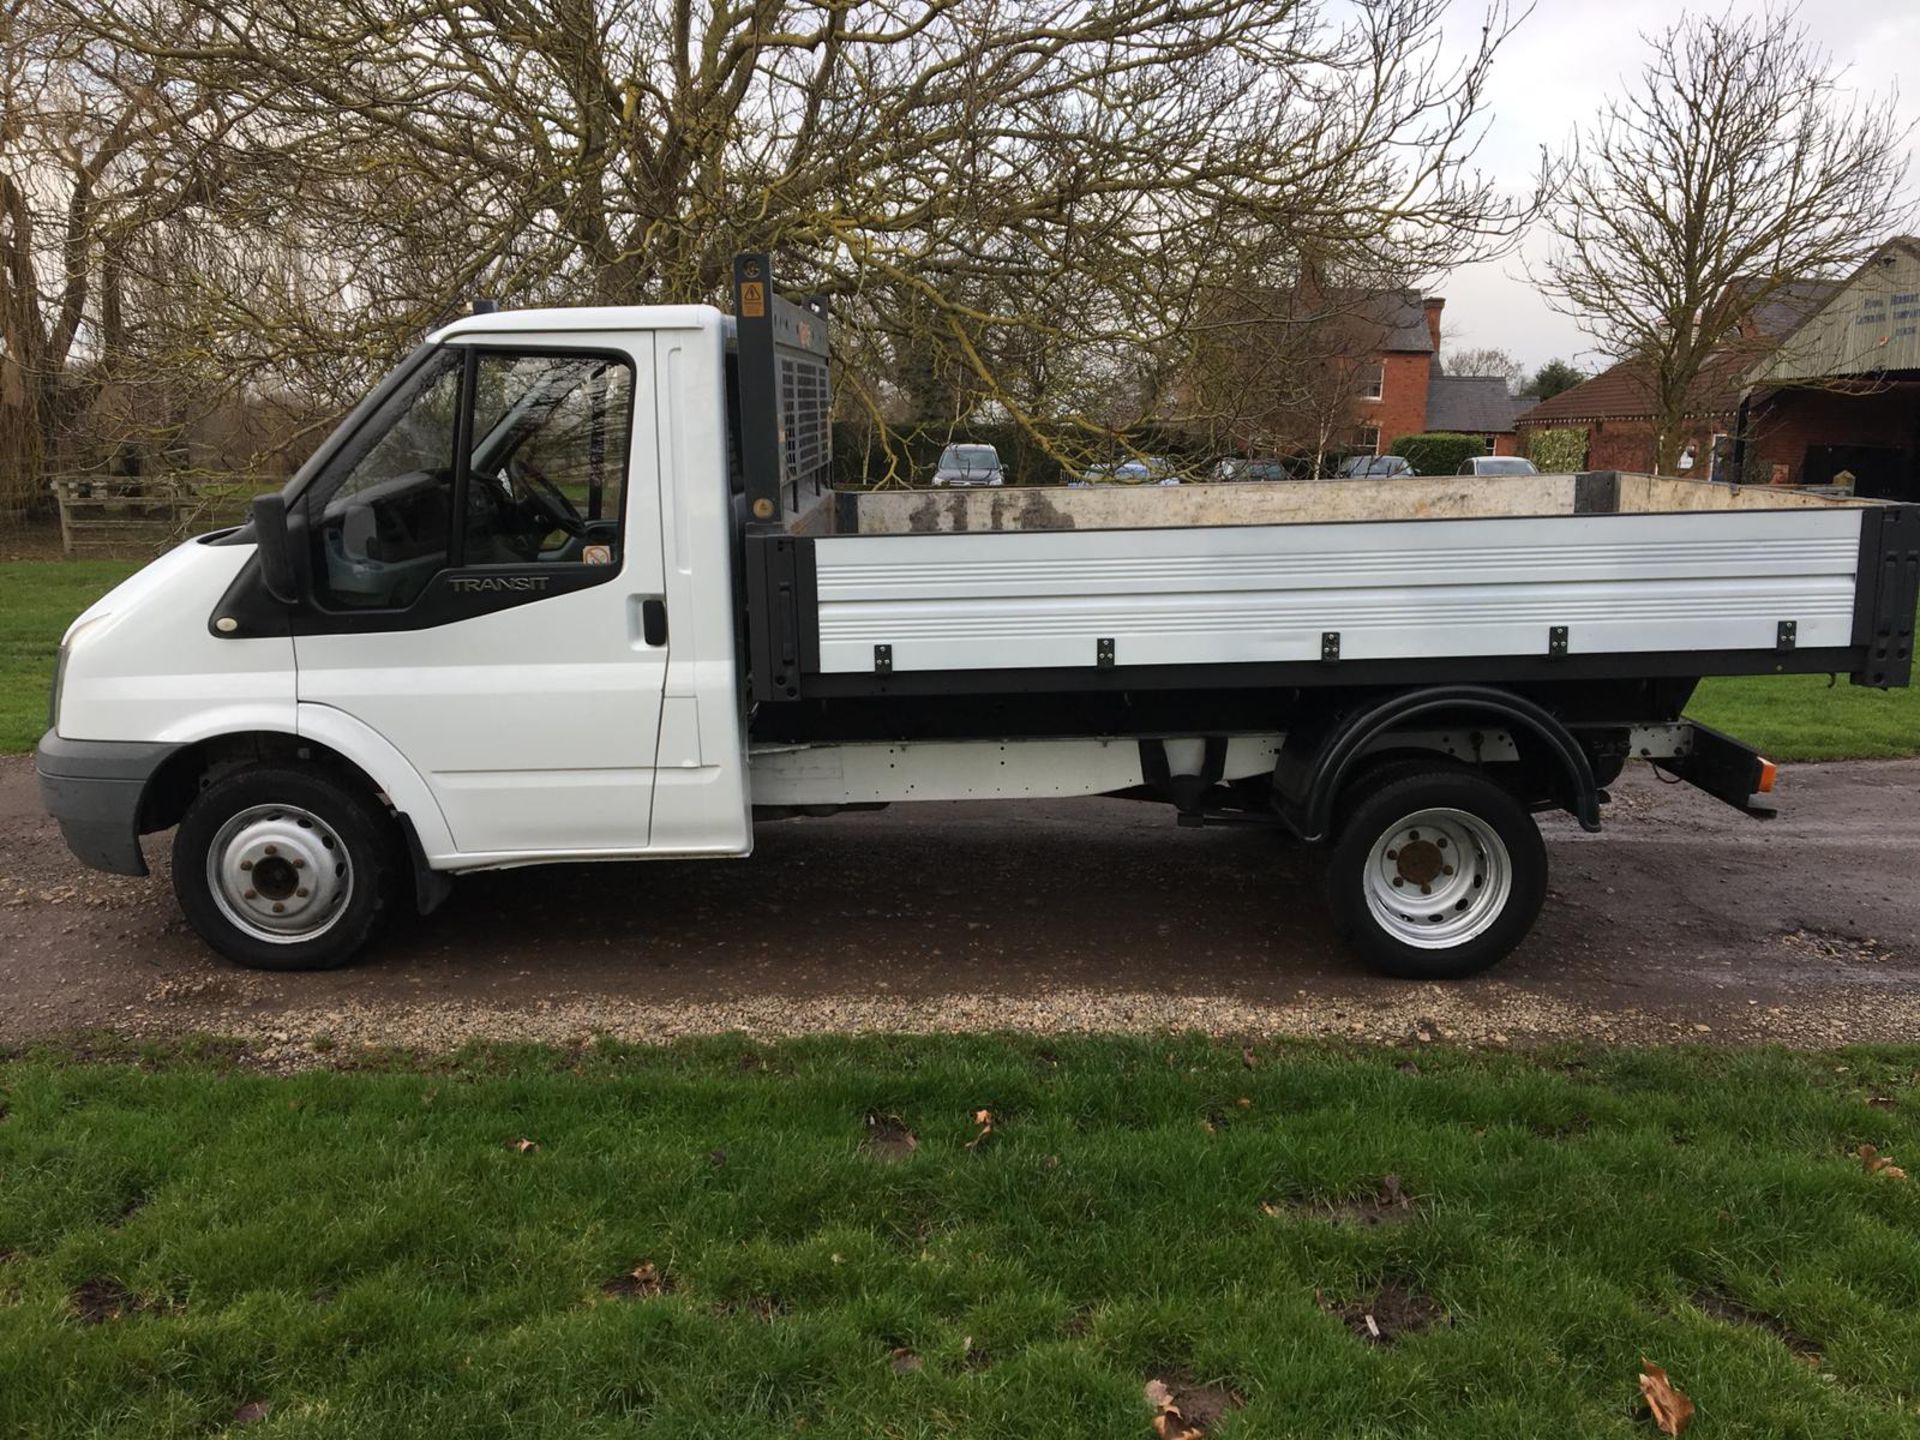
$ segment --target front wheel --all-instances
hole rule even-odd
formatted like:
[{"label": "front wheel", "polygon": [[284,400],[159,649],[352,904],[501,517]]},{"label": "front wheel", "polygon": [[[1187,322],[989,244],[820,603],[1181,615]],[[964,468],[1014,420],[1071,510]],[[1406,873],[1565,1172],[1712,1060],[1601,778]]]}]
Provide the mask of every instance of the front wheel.
[{"label": "front wheel", "polygon": [[334,968],[349,961],[365,946],[389,911],[399,872],[399,848],[393,822],[381,805],[347,780],[324,772],[263,766],[233,773],[213,782],[194,799],[180,823],[173,844],[173,884],[181,907],[197,933],[225,957],[251,968],[285,970]]},{"label": "front wheel", "polygon": [[1544,901],[1548,869],[1544,844],[1529,811],[1516,798],[1480,773],[1463,768],[1392,768],[1360,786],[1347,803],[1326,873],[1329,900],[1337,927],[1373,967],[1401,979],[1452,979],[1483,971],[1503,958],[1526,937]]}]

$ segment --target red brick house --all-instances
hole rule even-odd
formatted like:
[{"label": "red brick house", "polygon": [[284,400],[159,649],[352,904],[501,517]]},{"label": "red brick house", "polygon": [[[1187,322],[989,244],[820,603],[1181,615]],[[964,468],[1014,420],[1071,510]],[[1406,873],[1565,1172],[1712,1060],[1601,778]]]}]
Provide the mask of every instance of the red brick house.
[{"label": "red brick house", "polygon": [[1375,341],[1372,357],[1361,363],[1355,402],[1354,449],[1383,455],[1402,436],[1430,431],[1453,431],[1482,435],[1493,454],[1517,454],[1516,418],[1527,403],[1510,397],[1504,378],[1491,376],[1450,376],[1439,373],[1440,328],[1444,297],[1422,297],[1414,290],[1391,290],[1357,301]]},{"label": "red brick house", "polygon": [[[1584,468],[1647,471],[1654,469],[1656,452],[1655,418],[1648,372],[1639,361],[1624,361],[1561,393],[1522,411],[1515,423],[1523,446],[1539,430],[1570,428],[1584,430],[1586,437]],[[1799,284],[1762,308],[1744,324],[1740,335],[1704,366],[1691,391],[1681,431],[1680,473],[1704,478],[1713,472],[1716,449],[1724,463],[1742,394],[1743,372],[1826,300],[1837,287],[1830,282],[1818,281]]]}]

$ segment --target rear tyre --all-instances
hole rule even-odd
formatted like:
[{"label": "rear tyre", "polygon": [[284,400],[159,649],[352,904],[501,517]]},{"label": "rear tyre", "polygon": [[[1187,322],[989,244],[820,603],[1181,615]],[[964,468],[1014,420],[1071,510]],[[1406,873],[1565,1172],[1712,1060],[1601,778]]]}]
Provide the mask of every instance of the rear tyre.
[{"label": "rear tyre", "polygon": [[349,780],[321,771],[263,766],[230,774],[206,787],[189,806],[175,834],[172,869],[175,892],[187,919],[206,942],[225,957],[250,968],[286,971],[334,968],[349,962],[370,941],[393,908],[403,857],[395,824],[383,807]]},{"label": "rear tyre", "polygon": [[1337,928],[1367,962],[1386,975],[1412,979],[1454,979],[1481,972],[1505,957],[1529,933],[1544,900],[1548,870],[1544,844],[1530,813],[1519,800],[1480,773],[1466,768],[1393,766],[1359,785],[1347,799],[1326,875],[1328,898]]}]

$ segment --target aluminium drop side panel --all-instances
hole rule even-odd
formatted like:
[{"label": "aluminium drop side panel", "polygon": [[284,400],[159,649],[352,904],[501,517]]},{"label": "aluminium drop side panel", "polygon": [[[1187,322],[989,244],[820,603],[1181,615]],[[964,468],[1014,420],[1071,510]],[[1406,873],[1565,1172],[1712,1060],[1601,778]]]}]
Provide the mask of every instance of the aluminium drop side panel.
[{"label": "aluminium drop side panel", "polygon": [[1775,650],[1781,621],[1793,621],[1797,648],[1847,647],[1852,641],[1861,523],[1859,509],[1374,522],[1150,530],[828,537],[815,541],[821,674],[872,672],[880,645],[892,672],[1095,667],[1102,639],[1112,641],[1112,667],[1320,661],[1326,632],[1339,633],[1339,661],[1547,656],[1552,629],[1565,626],[1568,655]]}]

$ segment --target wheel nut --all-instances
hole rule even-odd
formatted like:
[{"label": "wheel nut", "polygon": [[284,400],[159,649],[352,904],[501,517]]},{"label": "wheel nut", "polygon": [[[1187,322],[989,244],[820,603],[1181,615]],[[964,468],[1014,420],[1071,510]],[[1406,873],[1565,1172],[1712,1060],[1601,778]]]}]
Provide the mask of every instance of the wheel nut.
[{"label": "wheel nut", "polygon": [[1431,894],[1431,884],[1421,884],[1421,892],[1423,895],[1427,895]]},{"label": "wheel nut", "polygon": [[256,891],[252,889],[247,889],[244,893],[243,898],[249,900],[256,899],[257,895]]},{"label": "wheel nut", "polygon": [[284,913],[285,905],[281,902],[274,902],[273,907],[273,912],[277,914]]},{"label": "wheel nut", "polygon": [[1435,842],[1438,848],[1443,849],[1447,847],[1448,842],[1445,837],[1438,837]]},{"label": "wheel nut", "polygon": [[309,893],[308,889],[304,887],[296,888],[296,897],[300,898],[304,898],[308,897]]},{"label": "wheel nut", "polygon": [[1385,858],[1390,861],[1394,861],[1398,859],[1398,851],[1390,849],[1386,853]]},{"label": "wheel nut", "polygon": [[295,858],[292,862],[293,867],[297,870],[306,868],[306,861],[302,858]]},{"label": "wheel nut", "polygon": [[240,861],[240,870],[244,872],[253,870],[253,861],[249,859]]},{"label": "wheel nut", "polygon": [[268,856],[278,855],[277,846],[268,843],[264,848],[264,854]]},{"label": "wheel nut", "polygon": [[[1417,841],[1420,839],[1420,832],[1417,830],[1411,830],[1407,833],[1410,840]],[[270,846],[268,853],[272,853]]]},{"label": "wheel nut", "polygon": [[1393,878],[1392,884],[1398,889],[1404,885],[1404,880],[1400,877],[1397,876]]},{"label": "wheel nut", "polygon": [[1455,868],[1449,864],[1442,867],[1442,873],[1445,875],[1451,875],[1455,873]]}]

